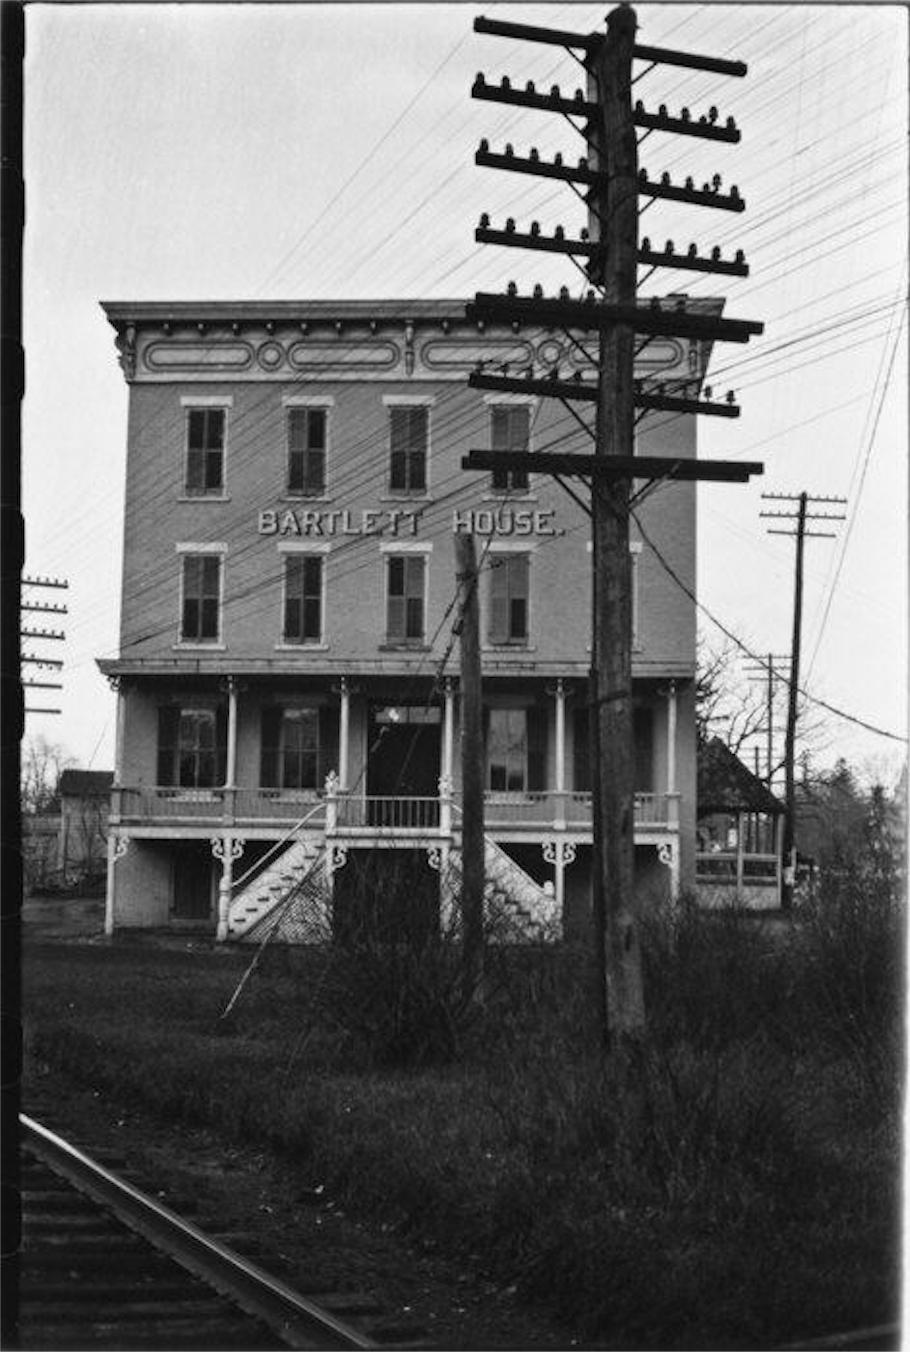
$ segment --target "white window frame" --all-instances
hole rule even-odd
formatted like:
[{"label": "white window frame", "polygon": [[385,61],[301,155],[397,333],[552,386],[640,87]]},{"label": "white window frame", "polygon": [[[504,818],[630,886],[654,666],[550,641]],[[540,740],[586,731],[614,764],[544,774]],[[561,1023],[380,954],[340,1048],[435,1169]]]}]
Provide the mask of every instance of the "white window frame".
[{"label": "white window frame", "polygon": [[[484,396],[484,402],[489,412],[490,443],[492,448],[492,410],[497,406],[522,406],[528,408],[528,451],[532,444],[532,436],[536,415],[540,402],[537,396],[514,393],[489,393]],[[518,501],[536,500],[536,495],[533,490],[532,476],[529,470],[527,487],[521,490],[511,489],[497,489],[493,487],[491,474],[484,496],[497,501],[503,500]]]},{"label": "white window frame", "polygon": [[[384,500],[395,501],[420,501],[430,497],[432,485],[431,477],[432,457],[433,425],[432,409],[436,402],[436,396],[428,394],[415,394],[402,395],[387,394],[383,396],[383,404],[387,411],[386,442],[386,467]],[[421,491],[411,492],[391,488],[391,427],[392,423],[391,409],[407,407],[421,407],[427,409],[427,424],[425,466],[425,486]]]},{"label": "white window frame", "polygon": [[[230,500],[228,489],[228,457],[230,422],[229,412],[234,407],[234,396],[227,395],[185,395],[180,397],[180,404],[183,414],[182,443],[180,453],[180,492],[178,500],[182,502],[222,502]],[[200,492],[191,494],[187,489],[189,444],[189,415],[191,411],[219,409],[224,411],[224,421],[222,455],[222,487],[219,493]]]},{"label": "white window frame", "polygon": [[[327,575],[328,569],[326,557],[331,551],[331,544],[305,541],[286,541],[278,543],[277,550],[282,559],[280,609],[278,620],[279,641],[275,644],[275,651],[294,652],[298,653],[326,651],[329,645],[326,640],[327,598]],[[323,559],[321,582],[321,636],[318,642],[302,641],[298,642],[288,641],[284,636],[285,605],[287,597],[287,578],[286,557],[291,554],[318,555]]]},{"label": "white window frame", "polygon": [[[171,646],[177,650],[192,650],[202,652],[223,651],[227,649],[224,640],[224,611],[226,560],[229,546],[224,542],[176,542],[175,551],[178,557],[178,593],[179,597],[176,642]],[[218,640],[183,639],[182,632],[185,592],[185,578],[184,559],[191,555],[217,555],[222,559],[219,571],[218,625]]]},{"label": "white window frame", "polygon": [[[430,595],[430,573],[429,560],[432,554],[433,547],[431,542],[389,542],[380,545],[380,556],[383,560],[384,585],[384,634],[381,646],[387,648],[408,648],[419,649],[428,647],[428,623]],[[392,638],[389,633],[390,571],[389,560],[394,557],[407,557],[420,555],[424,559],[423,582],[423,596],[422,635],[419,639],[406,637]]]},{"label": "white window frame", "polygon": [[[330,411],[335,407],[335,397],[330,395],[308,395],[292,394],[283,396],[282,403],[285,416],[285,446],[286,450],[284,500],[308,502],[328,501],[331,497],[329,483],[331,456],[331,436],[333,421]],[[325,446],[324,450],[325,462],[323,492],[318,495],[306,495],[288,488],[290,451],[289,438],[289,412],[294,409],[320,409],[326,412],[325,427]]]}]

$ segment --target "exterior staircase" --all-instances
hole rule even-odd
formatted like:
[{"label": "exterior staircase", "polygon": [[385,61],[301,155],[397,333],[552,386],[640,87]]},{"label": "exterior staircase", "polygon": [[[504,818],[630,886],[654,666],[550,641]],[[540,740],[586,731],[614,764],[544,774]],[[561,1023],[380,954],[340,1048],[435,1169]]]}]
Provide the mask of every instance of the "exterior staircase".
[{"label": "exterior staircase", "polygon": [[[326,942],[332,938],[330,901],[326,881],[325,846],[309,836],[295,840],[233,896],[229,910],[227,939],[234,942],[260,942],[266,935],[279,942],[298,944]],[[554,896],[530,877],[503,849],[487,836],[485,846],[485,926],[488,942],[494,944],[554,941],[561,937],[561,921]],[[444,894],[453,900],[461,889],[461,849],[455,846],[449,852],[447,869],[442,880]]]},{"label": "exterior staircase", "polygon": [[[488,835],[485,839],[485,869],[484,906],[487,941],[493,943],[520,943],[558,940],[561,936],[561,919],[554,896],[540,885]],[[457,893],[462,879],[461,850],[456,848],[450,852],[447,882],[451,893]]]},{"label": "exterior staircase", "polygon": [[[255,876],[232,897],[228,917],[228,940],[246,942],[261,937],[267,921],[272,918],[281,930],[285,917],[277,918],[274,914],[281,908],[286,911],[302,909],[316,883],[321,900],[321,915],[312,917],[312,924],[304,925],[305,930],[321,928],[327,916],[323,862],[324,850],[309,837],[301,837],[294,841],[265,868]],[[292,895],[300,891],[301,908],[293,906]],[[296,942],[315,942],[315,935],[311,939],[301,938]],[[281,938],[277,930],[273,937]]]}]

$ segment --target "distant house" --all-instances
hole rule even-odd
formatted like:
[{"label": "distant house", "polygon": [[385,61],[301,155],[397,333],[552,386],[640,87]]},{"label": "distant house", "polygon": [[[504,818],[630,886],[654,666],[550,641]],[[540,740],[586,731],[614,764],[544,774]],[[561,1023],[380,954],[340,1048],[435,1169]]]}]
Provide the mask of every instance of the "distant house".
[{"label": "distant house", "polygon": [[777,909],[781,903],[782,825],[785,806],[719,738],[713,738],[699,749],[697,768],[697,817],[696,892],[700,905],[713,908],[732,905],[753,909]]},{"label": "distant house", "polygon": [[57,853],[57,866],[61,881],[69,883],[104,874],[106,867],[107,836],[113,774],[109,771],[65,769],[59,779],[60,819]]}]

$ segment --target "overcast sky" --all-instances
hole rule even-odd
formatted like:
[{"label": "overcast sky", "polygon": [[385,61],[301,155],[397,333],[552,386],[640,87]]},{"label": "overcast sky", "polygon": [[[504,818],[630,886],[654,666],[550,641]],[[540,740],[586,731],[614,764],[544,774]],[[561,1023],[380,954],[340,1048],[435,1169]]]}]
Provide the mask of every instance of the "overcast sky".
[{"label": "overcast sky", "polygon": [[[64,659],[63,692],[33,692],[30,701],[62,707],[62,717],[29,715],[26,730],[61,742],[81,766],[113,766],[115,702],[94,661],[118,651],[127,393],[99,300],[471,296],[474,291],[581,283],[570,261],[474,244],[480,212],[577,232],[585,213],[567,186],[474,167],[479,139],[577,158],[584,143],[564,118],[471,99],[474,73],[576,89],[584,73],[563,50],[473,34],[474,5],[61,4],[27,6],[25,327],[28,385],[24,413],[23,502],[27,525],[27,573],[69,579],[69,593],[31,592],[33,600],[67,600],[66,641],[30,649]],[[642,235],[746,252],[752,275],[743,280],[664,271],[647,280],[642,291],[726,295],[728,316],[763,320],[766,333],[747,347],[717,345],[709,378],[716,391],[736,390],[740,421],[700,420],[700,454],[765,461],[765,476],[750,486],[708,485],[699,489],[699,590],[705,609],[758,654],[790,651],[794,541],[766,533],[761,492],[807,492],[849,498],[836,538],[807,541],[803,676],[811,694],[889,733],[904,735],[907,715],[907,14],[901,6],[657,5],[638,6],[639,40],[747,61],[746,80],[657,68],[635,86],[646,104],[734,115],[744,137],[737,148],[655,133],[641,145],[641,165],[700,183],[719,171],[747,200],[742,216],[657,202],[642,216]],[[819,756],[874,765],[893,779],[903,747],[842,718],[827,715]],[[497,15],[585,32],[603,25],[604,4],[496,6]],[[702,613],[699,624],[710,643],[723,641],[712,619]]]}]

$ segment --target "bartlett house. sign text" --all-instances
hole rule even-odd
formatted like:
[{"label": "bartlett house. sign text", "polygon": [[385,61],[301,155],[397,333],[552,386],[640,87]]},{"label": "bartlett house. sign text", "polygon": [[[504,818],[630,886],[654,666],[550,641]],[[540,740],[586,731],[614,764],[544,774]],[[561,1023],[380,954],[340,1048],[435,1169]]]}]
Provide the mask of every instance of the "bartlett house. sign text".
[{"label": "bartlett house. sign text", "polygon": [[[263,510],[258,515],[258,533],[264,535],[288,535],[310,537],[354,536],[382,534],[394,537],[416,535],[420,510],[395,509]],[[452,529],[455,534],[469,533],[481,536],[552,536],[558,533],[554,523],[555,510],[535,510],[505,505],[493,508],[454,510],[452,514]]]}]

